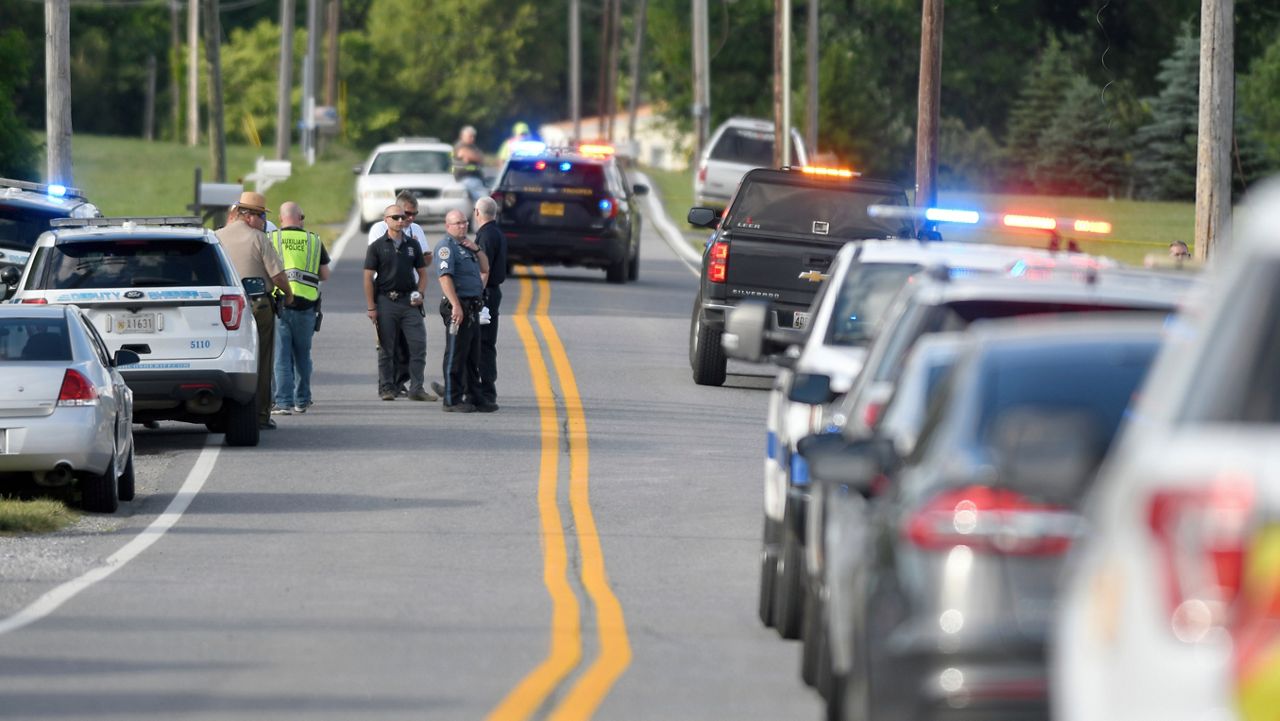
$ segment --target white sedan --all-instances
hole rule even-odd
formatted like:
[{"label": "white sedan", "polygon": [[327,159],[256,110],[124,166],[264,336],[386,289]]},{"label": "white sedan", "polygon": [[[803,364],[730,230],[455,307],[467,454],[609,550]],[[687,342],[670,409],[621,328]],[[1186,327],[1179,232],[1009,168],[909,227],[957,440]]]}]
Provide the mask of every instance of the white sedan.
[{"label": "white sedan", "polygon": [[469,218],[472,205],[466,187],[455,179],[452,170],[452,146],[434,139],[401,138],[398,142],[379,145],[365,163],[355,168],[357,202],[360,215],[361,228],[365,230],[382,219],[384,208],[396,202],[397,194],[407,191],[415,197],[419,204],[417,223],[440,223],[449,210],[458,210]]},{"label": "white sedan", "polygon": [[38,485],[49,487],[78,483],[85,510],[108,513],[116,511],[119,500],[132,500],[134,493],[134,441],[132,431],[132,393],[115,367],[139,362],[138,354],[124,349],[111,355],[99,335],[76,306],[0,304],[0,371],[5,379],[0,385],[0,489],[17,477],[33,477]]}]

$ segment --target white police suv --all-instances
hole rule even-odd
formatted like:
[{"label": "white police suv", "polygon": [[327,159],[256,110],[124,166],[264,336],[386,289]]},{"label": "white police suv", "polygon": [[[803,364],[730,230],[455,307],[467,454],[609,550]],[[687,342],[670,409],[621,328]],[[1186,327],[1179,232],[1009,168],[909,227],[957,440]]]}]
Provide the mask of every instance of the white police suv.
[{"label": "white police suv", "polygon": [[211,432],[225,432],[228,445],[249,446],[258,444],[259,432],[256,416],[257,336],[249,299],[265,292],[265,279],[240,279],[213,232],[202,227],[198,218],[167,217],[163,218],[127,218],[55,219],[35,243],[31,259],[19,279],[13,269],[1,272],[6,294],[17,288],[11,302],[29,304],[75,304],[84,311],[112,352],[123,348],[140,354],[141,362],[119,368],[134,397],[133,421],[138,423],[171,420],[205,424]]}]

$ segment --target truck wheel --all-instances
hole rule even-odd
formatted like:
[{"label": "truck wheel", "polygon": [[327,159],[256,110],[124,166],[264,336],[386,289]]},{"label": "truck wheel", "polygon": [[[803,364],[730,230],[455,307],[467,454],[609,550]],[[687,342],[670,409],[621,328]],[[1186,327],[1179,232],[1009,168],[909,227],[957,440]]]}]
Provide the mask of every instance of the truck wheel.
[{"label": "truck wheel", "polygon": [[803,559],[800,548],[790,528],[792,509],[788,507],[784,521],[780,548],[773,606],[774,614],[774,624],[780,636],[785,639],[799,639],[801,627],[800,587]]},{"label": "truck wheel", "polygon": [[260,432],[257,419],[256,396],[249,399],[247,403],[242,404],[229,399],[225,401],[224,413],[226,428],[226,443],[230,446],[258,446]]},{"label": "truck wheel", "polygon": [[629,262],[627,268],[627,280],[633,282],[638,281],[639,267],[639,257],[638,253]]},{"label": "truck wheel", "polygon": [[627,262],[625,259],[609,265],[606,271],[606,281],[612,284],[621,284],[625,283],[627,274]]},{"label": "truck wheel", "polygon": [[118,508],[119,502],[117,484],[117,467],[114,450],[107,469],[102,474],[84,473],[79,480],[82,496],[82,507],[87,511],[101,513],[114,513]]},{"label": "truck wheel", "polygon": [[700,303],[695,305],[690,332],[690,359],[695,383],[701,385],[722,386],[726,376],[727,361],[721,343],[722,332],[706,327],[702,322]]}]

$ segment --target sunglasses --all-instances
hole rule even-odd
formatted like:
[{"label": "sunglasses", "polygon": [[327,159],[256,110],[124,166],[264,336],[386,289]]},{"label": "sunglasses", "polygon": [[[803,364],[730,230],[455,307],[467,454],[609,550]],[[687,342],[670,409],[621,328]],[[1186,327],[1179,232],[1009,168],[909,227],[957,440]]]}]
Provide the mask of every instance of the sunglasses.
[{"label": "sunglasses", "polygon": [[407,211],[403,211],[405,216],[410,218],[415,217],[419,213],[416,211],[409,211],[405,210]]},{"label": "sunglasses", "polygon": [[456,226],[460,225],[464,226],[467,224],[466,221],[456,221],[454,222],[450,222],[445,224],[451,226]]},{"label": "sunglasses", "polygon": [[384,216],[388,219],[399,221],[404,220],[406,216],[402,214],[395,214],[391,215]]}]

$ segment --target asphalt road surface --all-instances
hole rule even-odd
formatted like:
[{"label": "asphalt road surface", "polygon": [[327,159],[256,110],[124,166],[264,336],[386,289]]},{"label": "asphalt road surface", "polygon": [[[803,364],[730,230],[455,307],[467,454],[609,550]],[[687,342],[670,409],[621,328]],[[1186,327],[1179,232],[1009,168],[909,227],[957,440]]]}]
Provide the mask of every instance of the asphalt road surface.
[{"label": "asphalt road surface", "polygon": [[[687,331],[697,279],[646,223],[639,283],[608,286],[602,272],[557,268],[519,270],[506,284],[500,331],[499,413],[446,415],[437,404],[377,399],[374,336],[359,287],[363,240],[346,246],[325,289],[325,323],[315,341],[314,408],[305,415],[282,417],[257,449],[227,448],[201,428],[177,423],[137,430],[139,494],[114,517],[90,516],[70,531],[45,538],[0,538],[0,719],[43,719],[803,719],[819,717],[819,702],[797,679],[799,647],[762,628],[755,616],[766,379],[750,367],[719,389],[693,385],[687,361]],[[432,301],[428,306],[428,378],[440,379],[443,327]]]}]

